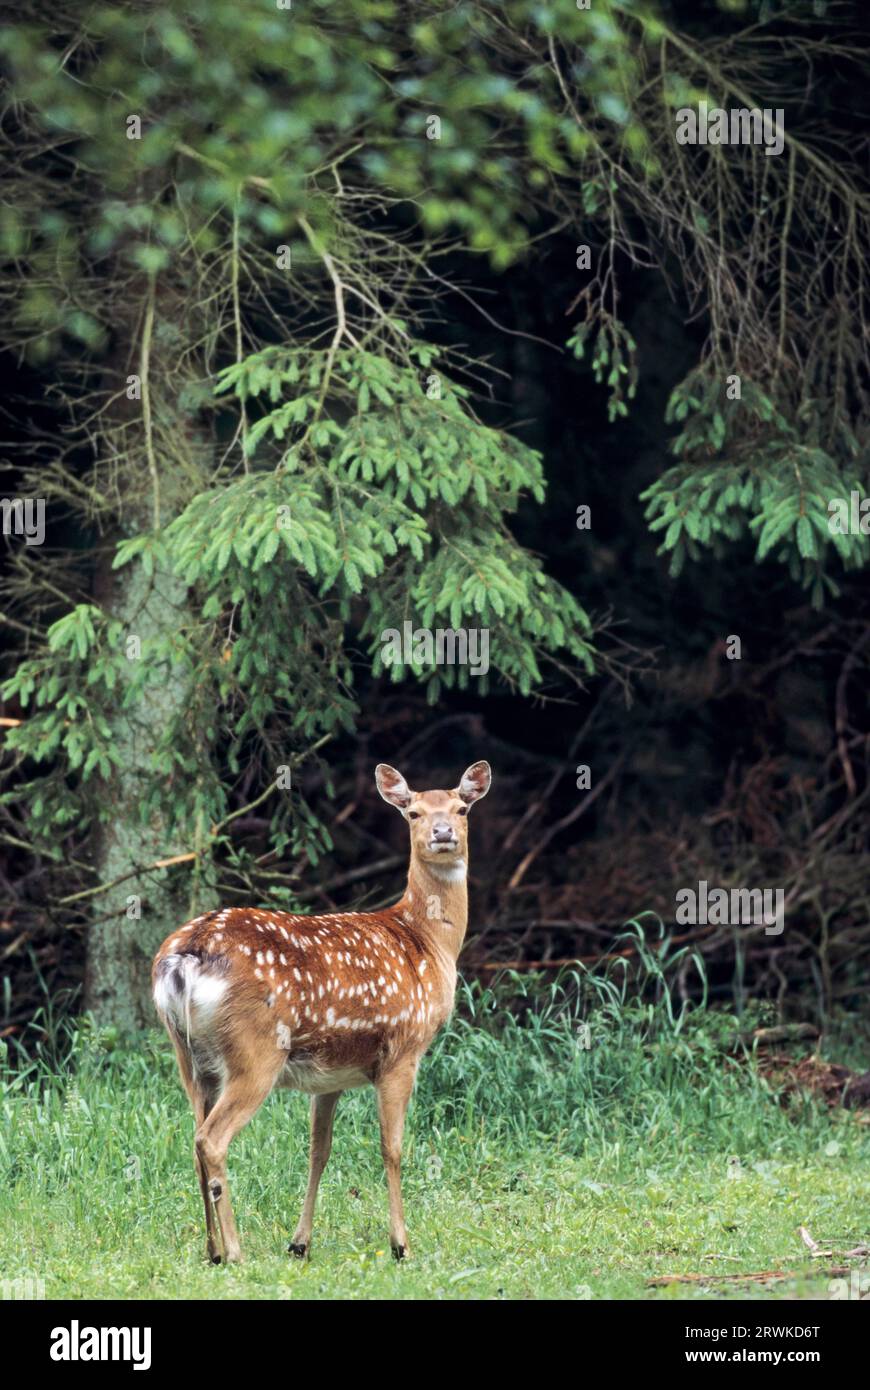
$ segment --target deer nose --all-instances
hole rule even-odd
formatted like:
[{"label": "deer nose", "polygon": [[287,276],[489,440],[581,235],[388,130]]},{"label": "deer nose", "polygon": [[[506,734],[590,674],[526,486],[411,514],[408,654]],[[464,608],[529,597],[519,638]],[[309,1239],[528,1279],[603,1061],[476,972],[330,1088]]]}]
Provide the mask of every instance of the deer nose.
[{"label": "deer nose", "polygon": [[447,842],[447,843],[455,841],[456,837],[452,828],[448,822],[437,822],[433,825],[432,832],[432,841],[438,843]]}]

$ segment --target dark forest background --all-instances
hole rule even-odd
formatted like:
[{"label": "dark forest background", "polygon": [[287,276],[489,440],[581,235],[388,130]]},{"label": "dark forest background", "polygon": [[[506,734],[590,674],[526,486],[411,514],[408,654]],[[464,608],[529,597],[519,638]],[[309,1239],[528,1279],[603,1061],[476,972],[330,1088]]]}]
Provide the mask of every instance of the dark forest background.
[{"label": "dark forest background", "polygon": [[[471,928],[460,968],[489,982],[501,967],[545,971],[632,948],[621,934],[627,920],[696,947],[706,963],[711,998],[732,1008],[767,999],[778,1021],[866,1015],[868,983],[867,676],[870,624],[863,535],[845,553],[797,534],[805,502],[760,559],[758,533],[792,496],[783,480],[800,449],[816,516],[824,519],[831,478],[866,488],[866,290],[857,268],[866,253],[867,17],[860,5],[598,5],[598,27],[574,6],[415,6],[416,27],[389,5],[310,7],[303,24],[339,50],[350,35],[347,87],[325,100],[321,50],[305,47],[287,81],[264,72],[254,14],[227,73],[202,80],[173,139],[151,147],[137,174],[135,141],[107,149],[108,89],[123,90],[112,120],[148,106],[167,130],[184,106],[190,47],[218,63],[231,7],[190,5],[174,29],[161,6],[110,6],[117,24],[73,6],[6,18],[5,178],[6,314],[5,497],[47,497],[46,545],[6,537],[4,790],[0,836],[0,1033],[12,1042],[51,1012],[90,1008],[111,1027],[150,1021],[141,988],[150,954],[175,921],[218,899],[323,911],[383,905],[401,891],[405,830],[375,795],[375,763],[396,764],[414,786],[450,786],[474,758],[491,761],[494,789],[472,825]],[[219,533],[259,469],[275,469],[294,508],[307,464],[281,472],[280,453],[305,427],[264,443],[243,471],[233,441],[265,414],[261,394],[213,395],[221,371],[271,347],[323,362],[334,326],[329,248],[368,295],[444,355],[440,368],[493,438],[518,441],[527,484],[493,483],[486,501],[426,493],[427,550],[385,583],[390,564],[322,597],[304,560],[277,557],[278,590],[257,589],[244,554],[180,583],[197,526]],[[460,533],[478,557],[508,526],[520,575],[540,564],[558,587],[536,633],[522,615],[464,602],[462,625],[491,627],[494,671],[485,690],[416,673],[395,682],[373,659],[379,630],[418,615],[435,588],[436,625],[451,626],[450,605],[424,567]],[[672,114],[649,89],[662,77],[662,52],[678,80],[714,91],[709,64],[787,114],[783,157],[676,149]],[[683,568],[674,576],[640,494],[705,470],[770,484],[717,539],[698,522]],[[716,886],[783,888],[786,930],[675,923],[675,893],[704,879]],[[264,113],[245,121],[247,84],[292,112],[317,99],[323,108],[305,131],[273,134],[293,168],[264,221],[260,181],[279,175]],[[389,324],[357,297],[352,320],[387,373],[426,372]],[[403,109],[436,110],[433,96],[400,90],[410,72],[436,85],[451,139],[468,157],[444,168]],[[109,721],[93,740],[120,749],[119,764],[73,755],[51,712],[69,724]],[[337,432],[314,447],[336,452],[355,427],[356,385],[319,402]],[[155,679],[123,702],[126,635],[142,629]],[[149,314],[152,440],[143,441],[142,406],[119,388],[140,366]],[[161,81],[136,92],[131,54],[161,31],[167,57]],[[552,67],[553,41],[595,144],[569,144],[564,93]],[[230,689],[225,675],[246,620],[265,659]],[[40,53],[69,53],[81,84],[66,111]],[[380,59],[364,45],[395,52],[394,106],[362,81]],[[240,192],[235,221],[215,152],[220,102],[227,103],[226,156]],[[178,554],[144,547],[113,572],[117,546],[172,527]],[[283,241],[292,246],[299,282],[249,268]],[[567,344],[581,322],[607,342],[603,372]],[[337,181],[321,169],[367,138],[388,151],[382,165],[349,155]],[[615,418],[608,369],[620,359],[637,387]],[[728,369],[750,384],[742,415],[721,405]],[[96,607],[108,627],[56,629],[78,605]],[[277,810],[267,791],[281,764],[293,764],[293,792]],[[187,219],[169,231],[128,208],[175,209]],[[510,108],[503,84],[538,95],[540,110]],[[688,440],[672,403],[695,382]],[[517,663],[498,669],[499,636],[512,630]],[[683,224],[675,161],[691,163]],[[625,114],[606,105],[617,75],[627,93]],[[684,503],[692,515],[716,510],[702,489]],[[155,522],[148,485],[155,463],[163,484]],[[358,90],[355,123],[329,122]],[[529,450],[539,454],[546,491],[538,501]],[[594,274],[577,271],[577,245],[590,245]],[[478,87],[474,104],[455,97],[468,72]],[[703,171],[724,159],[731,172],[715,187]],[[174,657],[158,644],[181,632],[188,646]],[[702,219],[731,199],[718,231]],[[277,504],[249,495],[246,516]],[[591,508],[591,528],[576,528],[578,506]],[[687,963],[683,991],[701,988]],[[502,172],[483,168],[496,149]]]}]

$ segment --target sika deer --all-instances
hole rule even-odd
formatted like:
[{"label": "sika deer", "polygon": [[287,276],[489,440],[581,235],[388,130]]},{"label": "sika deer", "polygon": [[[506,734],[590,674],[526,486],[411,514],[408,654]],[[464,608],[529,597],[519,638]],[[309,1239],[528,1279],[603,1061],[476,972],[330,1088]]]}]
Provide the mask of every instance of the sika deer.
[{"label": "sika deer", "polygon": [[200,916],[178,929],[162,945],[152,966],[155,1005],[175,1045],[181,1077],[191,1099],[196,1122],[194,1158],[205,1207],[208,1257],[215,1263],[242,1259],[230,1197],[225,1160],[230,1143],[277,1084],[312,1094],[309,1180],[303,1210],[288,1251],[302,1258],[309,1251],[316,1194],[330,1152],[334,1112],[342,1091],[368,1084],[375,1086],[389,1196],[391,1249],[398,1260],[409,1253],[400,1187],[400,1159],[405,1115],[421,1057],[453,1009],[457,960],[467,927],[467,816],[469,807],[489,791],[490,766],[482,760],[468,768],[455,791],[412,792],[399,772],[381,763],[375,771],[379,794],[398,809],[409,824],[411,847],[407,889],[396,905],[383,911],[312,916],[232,907]]}]

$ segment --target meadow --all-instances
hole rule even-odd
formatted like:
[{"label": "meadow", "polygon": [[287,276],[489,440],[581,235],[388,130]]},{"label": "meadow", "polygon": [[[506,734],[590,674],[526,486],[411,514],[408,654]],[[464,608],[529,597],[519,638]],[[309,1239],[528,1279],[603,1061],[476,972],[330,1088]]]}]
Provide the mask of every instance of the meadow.
[{"label": "meadow", "polygon": [[[753,1018],[674,1000],[671,971],[639,932],[641,968],[630,981],[621,969],[564,973],[557,981],[506,975],[493,990],[462,984],[453,1020],[423,1062],[406,1129],[404,1185],[412,1258],[398,1265],[389,1256],[386,1201],[373,1091],[347,1093],[340,1102],[332,1157],[323,1179],[310,1260],[298,1261],[285,1254],[306,1185],[307,1099],[295,1093],[274,1093],[230,1150],[229,1169],[246,1262],[236,1268],[206,1264],[201,1200],[192,1165],[192,1119],[168,1040],[156,1030],[132,1047],[81,1019],[44,1020],[38,1045],[5,1050],[0,1098],[0,1280],[41,1279],[47,1298],[580,1299],[831,1298],[829,1260],[812,1258],[798,1227],[842,1250],[870,1236],[870,1132],[860,1112],[827,1108],[811,1095],[776,1096],[742,1039]],[[867,1040],[846,1027],[838,1043],[841,1059],[867,1066]],[[718,1277],[773,1270],[789,1277],[769,1285],[719,1282]],[[652,1287],[648,1280],[677,1273],[703,1273],[705,1282]]]}]

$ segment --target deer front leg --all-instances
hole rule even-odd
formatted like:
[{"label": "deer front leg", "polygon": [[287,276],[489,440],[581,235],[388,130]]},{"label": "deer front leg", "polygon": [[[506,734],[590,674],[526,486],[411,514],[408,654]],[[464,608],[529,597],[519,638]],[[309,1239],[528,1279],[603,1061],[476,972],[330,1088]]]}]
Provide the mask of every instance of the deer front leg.
[{"label": "deer front leg", "polygon": [[416,1077],[417,1061],[402,1061],[379,1079],[377,1086],[378,1111],[381,1135],[381,1147],[388,1185],[390,1216],[390,1242],[393,1256],[399,1260],[411,1255],[405,1229],[401,1185],[401,1152],[406,1111]]},{"label": "deer front leg", "polygon": [[308,1183],[301,1216],[287,1251],[301,1259],[309,1251],[316,1199],[320,1181],[331,1151],[335,1110],[342,1091],[312,1096],[310,1111],[310,1146]]}]

